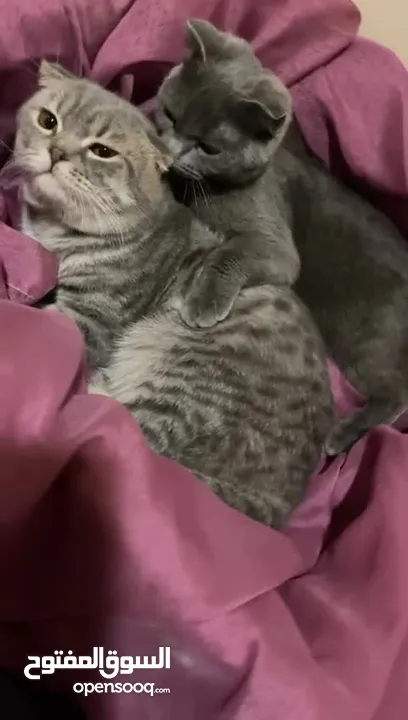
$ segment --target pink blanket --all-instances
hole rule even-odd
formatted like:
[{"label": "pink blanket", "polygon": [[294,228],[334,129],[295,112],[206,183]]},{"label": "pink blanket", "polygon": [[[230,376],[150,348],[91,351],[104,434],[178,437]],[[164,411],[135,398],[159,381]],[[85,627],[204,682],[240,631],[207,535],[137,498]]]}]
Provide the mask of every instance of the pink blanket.
[{"label": "pink blanket", "polygon": [[[58,650],[90,655],[95,645],[131,656],[155,654],[159,646],[171,647],[170,669],[137,669],[113,682],[153,682],[171,693],[77,694],[92,720],[168,719],[303,720],[406,720],[408,713],[408,437],[396,429],[380,427],[312,479],[308,497],[283,535],[267,529],[228,508],[186,471],[150,453],[136,424],[123,408],[108,399],[85,395],[83,384],[83,346],[78,332],[67,319],[26,307],[52,287],[56,279],[53,259],[35,243],[3,224],[0,231],[0,404],[0,664],[22,670],[29,655],[46,655]],[[408,74],[390,52],[355,38],[359,17],[349,0],[178,0],[66,0],[0,0],[1,137],[8,145],[15,108],[36,81],[30,60],[46,55],[115,88],[138,103],[151,99],[165,70],[180,57],[184,18],[199,14],[252,40],[263,61],[292,86],[299,118],[310,145],[339,173],[359,185],[408,232],[408,136]],[[70,669],[45,676],[47,686],[71,690],[74,683],[107,682],[96,672]],[[334,369],[333,385],[340,410],[346,412],[357,398]]]}]

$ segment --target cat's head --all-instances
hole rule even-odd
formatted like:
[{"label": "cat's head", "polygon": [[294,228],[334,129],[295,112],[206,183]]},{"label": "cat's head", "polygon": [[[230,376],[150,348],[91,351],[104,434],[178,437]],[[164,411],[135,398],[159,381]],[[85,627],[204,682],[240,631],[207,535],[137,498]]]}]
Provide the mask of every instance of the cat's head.
[{"label": "cat's head", "polygon": [[102,234],[125,231],[141,219],[160,191],[161,176],[170,163],[170,158],[152,126],[136,108],[90,81],[73,76],[57,65],[43,62],[40,69],[39,90],[20,109],[17,120],[17,131],[12,162],[20,173],[23,198],[29,203],[70,227],[85,233]]},{"label": "cat's head", "polygon": [[235,183],[244,182],[262,173],[284,135],[291,119],[291,100],[289,92],[274,74],[263,69],[247,42],[227,33],[221,32],[208,22],[195,19],[187,24],[187,36],[188,58],[172,70],[159,89],[156,114],[156,123],[163,138],[175,157],[174,169],[190,178],[218,178]]}]

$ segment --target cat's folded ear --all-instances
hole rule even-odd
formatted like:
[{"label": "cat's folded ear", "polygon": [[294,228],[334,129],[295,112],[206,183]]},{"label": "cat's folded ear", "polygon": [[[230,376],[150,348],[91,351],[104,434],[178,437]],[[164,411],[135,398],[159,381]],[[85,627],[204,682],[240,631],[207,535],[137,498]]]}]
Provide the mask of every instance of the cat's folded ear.
[{"label": "cat's folded ear", "polygon": [[58,81],[70,79],[78,79],[76,77],[60,65],[46,60],[42,60],[40,64],[39,71],[39,84],[41,88],[53,81]]},{"label": "cat's folded ear", "polygon": [[243,97],[239,99],[237,107],[239,118],[249,132],[255,136],[267,140],[283,134],[289,125],[292,115],[292,105],[290,93],[277,77],[272,73],[265,71],[260,78]]},{"label": "cat's folded ear", "polygon": [[151,144],[155,151],[154,154],[155,164],[156,168],[161,175],[167,172],[172,164],[174,159],[171,155],[167,147],[163,142],[152,129],[148,127],[146,131],[147,136]]},{"label": "cat's folded ear", "polygon": [[246,41],[232,35],[219,30],[209,22],[201,19],[190,19],[187,23],[187,31],[186,44],[190,53],[190,59],[201,62],[205,62],[209,59],[232,59],[244,49],[249,47]]}]

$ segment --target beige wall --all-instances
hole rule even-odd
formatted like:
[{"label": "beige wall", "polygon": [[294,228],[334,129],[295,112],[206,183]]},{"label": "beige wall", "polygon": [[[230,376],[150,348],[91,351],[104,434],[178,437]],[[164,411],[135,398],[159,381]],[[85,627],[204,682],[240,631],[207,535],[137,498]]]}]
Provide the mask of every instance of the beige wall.
[{"label": "beige wall", "polygon": [[403,62],[408,66],[408,0],[354,0],[362,14],[362,20],[361,35],[368,37],[390,47],[393,51],[397,53]]}]

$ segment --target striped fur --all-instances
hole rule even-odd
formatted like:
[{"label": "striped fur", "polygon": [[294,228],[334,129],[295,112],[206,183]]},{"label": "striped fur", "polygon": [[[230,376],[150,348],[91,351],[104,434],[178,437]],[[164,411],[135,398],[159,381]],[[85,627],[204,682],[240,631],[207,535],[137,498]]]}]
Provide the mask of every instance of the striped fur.
[{"label": "striped fur", "polygon": [[[56,307],[74,317],[84,332],[91,362],[103,375],[103,391],[125,404],[136,417],[153,449],[190,468],[230,505],[269,525],[279,526],[302,496],[307,478],[316,465],[332,419],[331,398],[322,343],[309,314],[289,288],[269,286],[250,287],[240,292],[227,319],[211,328],[195,329],[183,323],[184,296],[191,290],[209,252],[220,245],[221,240],[198,221],[188,209],[177,203],[159,175],[168,161],[150,127],[136,109],[90,83],[63,76],[48,66],[43,73],[44,88],[20,111],[15,160],[28,172],[22,188],[25,230],[59,255],[60,269]],[[61,119],[61,136],[67,132],[75,150],[66,151],[64,176],[57,166],[35,171],[32,152],[38,139],[33,117],[44,104],[55,109]],[[87,155],[86,142],[95,137],[119,150],[118,159],[99,163]],[[62,143],[58,133],[46,138],[48,143]],[[31,169],[24,165],[24,153],[30,157]],[[100,189],[106,202],[100,203]]]}]

